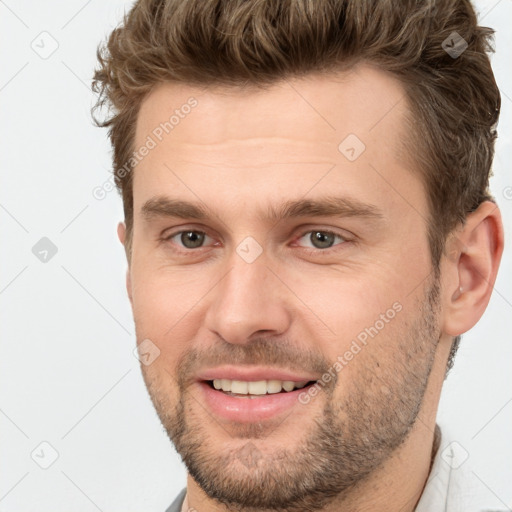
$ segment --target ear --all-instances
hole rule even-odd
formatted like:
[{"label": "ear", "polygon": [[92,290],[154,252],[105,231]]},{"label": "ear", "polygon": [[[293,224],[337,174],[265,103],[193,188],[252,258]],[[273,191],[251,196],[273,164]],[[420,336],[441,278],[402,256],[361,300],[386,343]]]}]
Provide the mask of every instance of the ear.
[{"label": "ear", "polygon": [[503,250],[504,239],[503,228],[500,211],[497,205],[489,201],[485,201],[473,212],[468,215],[463,226],[452,233],[447,242],[445,254],[443,258],[444,276],[443,280],[444,296],[443,332],[451,336],[456,336],[462,334],[472,328],[482,316],[488,304],[496,278]]},{"label": "ear", "polygon": [[[124,222],[119,222],[117,230],[118,237],[121,243],[125,248],[125,252],[127,252],[125,244],[126,238],[126,226]],[[126,274],[126,285],[127,293],[131,303],[132,303],[132,290],[130,272],[130,261]]]}]

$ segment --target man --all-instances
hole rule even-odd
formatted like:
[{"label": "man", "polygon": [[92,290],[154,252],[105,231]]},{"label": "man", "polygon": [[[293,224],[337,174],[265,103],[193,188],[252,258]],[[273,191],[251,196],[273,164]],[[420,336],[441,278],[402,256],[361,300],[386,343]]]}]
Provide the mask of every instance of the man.
[{"label": "man", "polygon": [[260,1],[254,0],[144,0],[137,2],[100,51],[94,86],[111,115],[97,124],[109,127],[114,151],[114,174],[124,202],[125,221],[117,229],[128,258],[127,289],[133,310],[139,347],[158,356],[140,366],[159,418],[188,469],[187,486],[168,511],[363,511],[469,511],[453,493],[453,479],[440,457],[441,432],[435,421],[443,381],[452,363],[461,335],[476,324],[488,304],[504,246],[500,214],[487,189],[501,99],[489,63],[491,30],[479,27],[469,1],[315,0]]}]

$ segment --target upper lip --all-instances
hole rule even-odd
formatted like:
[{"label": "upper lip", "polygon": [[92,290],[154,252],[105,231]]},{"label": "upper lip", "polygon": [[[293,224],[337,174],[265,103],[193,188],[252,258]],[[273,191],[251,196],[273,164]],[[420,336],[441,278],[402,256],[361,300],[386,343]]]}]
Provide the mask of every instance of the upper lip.
[{"label": "upper lip", "polygon": [[318,380],[319,376],[314,376],[310,374],[293,372],[283,369],[264,367],[219,366],[219,367],[206,369],[198,374],[198,380],[202,381],[206,380],[223,379],[246,381],[252,381],[275,380],[299,382]]}]

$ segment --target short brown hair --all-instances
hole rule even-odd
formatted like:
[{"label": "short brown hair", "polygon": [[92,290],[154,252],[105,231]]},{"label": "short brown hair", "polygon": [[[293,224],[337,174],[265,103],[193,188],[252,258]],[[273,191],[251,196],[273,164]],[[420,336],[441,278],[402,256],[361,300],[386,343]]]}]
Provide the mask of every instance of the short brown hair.
[{"label": "short brown hair", "polygon": [[[364,61],[394,74],[405,87],[411,110],[409,118],[412,128],[408,144],[426,187],[430,211],[428,229],[433,265],[437,271],[448,234],[485,200],[491,199],[488,188],[500,107],[500,94],[493,75],[488,55],[492,50],[492,29],[478,26],[475,11],[469,0],[232,0],[140,0],[132,7],[122,23],[98,49],[99,66],[94,73],[93,90],[100,94],[92,113],[98,126],[108,127],[113,150],[113,165],[116,184],[122,194],[127,232],[127,250],[129,258],[133,215],[132,172],[122,172],[133,153],[136,121],[141,103],[156,84],[168,82],[205,86],[266,86],[284,79],[348,68]],[[109,106],[110,115],[102,121],[93,114],[103,106]],[[462,49],[468,46],[459,56],[446,50]]]}]

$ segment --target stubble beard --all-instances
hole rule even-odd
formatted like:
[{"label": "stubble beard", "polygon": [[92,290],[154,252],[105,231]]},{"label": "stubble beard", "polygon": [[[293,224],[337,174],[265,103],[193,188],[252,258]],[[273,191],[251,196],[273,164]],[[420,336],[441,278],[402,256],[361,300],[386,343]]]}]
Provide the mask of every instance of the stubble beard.
[{"label": "stubble beard", "polygon": [[[233,449],[221,448],[211,437],[210,424],[220,429],[214,418],[204,418],[207,413],[188,392],[188,388],[181,389],[178,404],[170,404],[158,378],[142,367],[143,375],[151,398],[162,423],[192,477],[206,494],[231,510],[291,512],[321,510],[333,502],[341,503],[352,499],[357,487],[389,459],[395,450],[405,442],[416,420],[422,404],[440,335],[438,325],[439,281],[435,280],[427,290],[423,302],[419,304],[417,317],[401,324],[393,336],[399,340],[397,350],[384,361],[379,361],[379,352],[372,353],[371,344],[380,341],[374,338],[364,349],[365,359],[357,355],[350,364],[365,360],[352,373],[355,377],[349,382],[343,382],[343,369],[329,389],[313,400],[326,400],[323,409],[304,429],[304,436],[291,448],[265,451],[265,437],[280,434],[288,441],[285,427],[258,424],[235,427],[233,438],[241,442]],[[261,340],[261,354],[268,359],[258,359],[257,363],[270,361],[269,351],[273,345]],[[187,365],[178,365],[178,382],[183,382]],[[336,381],[340,381],[344,389],[340,399],[334,392]],[[302,425],[308,423],[304,418],[310,405],[301,405],[304,409],[299,417]],[[197,417],[194,411],[199,411],[202,417]]]}]

